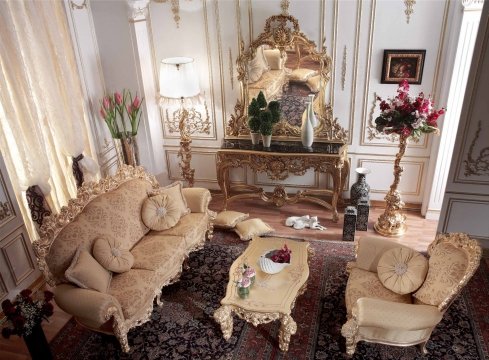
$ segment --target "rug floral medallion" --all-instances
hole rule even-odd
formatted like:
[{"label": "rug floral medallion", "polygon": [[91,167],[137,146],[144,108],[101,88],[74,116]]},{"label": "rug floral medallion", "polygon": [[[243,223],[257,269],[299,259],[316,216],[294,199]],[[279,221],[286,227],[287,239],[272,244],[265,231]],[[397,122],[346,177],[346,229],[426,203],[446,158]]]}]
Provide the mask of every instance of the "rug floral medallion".
[{"label": "rug floral medallion", "polygon": [[[316,254],[310,263],[310,275],[306,292],[298,298],[292,313],[298,327],[297,333],[291,337],[289,351],[283,354],[278,347],[279,321],[255,327],[235,317],[233,333],[229,341],[224,341],[220,328],[212,317],[225,293],[228,280],[228,270],[232,263],[244,250],[247,244],[240,242],[233,232],[216,232],[214,239],[201,250],[192,254],[189,260],[190,269],[184,272],[179,282],[164,289],[162,298],[164,305],[154,309],[150,321],[130,331],[128,336],[131,352],[127,354],[122,353],[118,343],[114,337],[88,331],[71,320],[50,344],[56,359],[210,359],[214,360],[251,359],[347,359],[345,352],[345,342],[340,332],[345,319],[344,291],[348,276],[345,270],[347,261],[353,260],[353,244],[349,242],[323,241],[309,241]],[[487,348],[489,341],[489,275],[487,259],[484,259],[480,268],[463,293],[449,309],[433,333],[428,345],[429,355],[423,357],[416,346],[403,348],[359,342],[354,359],[489,359]]]}]

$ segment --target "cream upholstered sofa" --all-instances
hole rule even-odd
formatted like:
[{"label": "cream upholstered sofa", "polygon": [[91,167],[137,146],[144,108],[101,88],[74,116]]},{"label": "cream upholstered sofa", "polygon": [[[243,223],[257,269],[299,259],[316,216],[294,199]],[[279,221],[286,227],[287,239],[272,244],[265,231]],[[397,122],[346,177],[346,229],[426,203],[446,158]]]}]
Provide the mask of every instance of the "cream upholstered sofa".
[{"label": "cream upholstered sofa", "polygon": [[[152,311],[154,299],[161,305],[159,298],[162,287],[178,280],[182,270],[182,264],[191,251],[201,248],[205,242],[206,234],[212,232],[211,220],[215,216],[207,207],[211,196],[207,189],[191,188],[181,190],[191,212],[181,217],[175,227],[162,231],[151,231],[141,220],[141,207],[148,197],[148,193],[160,187],[154,176],[148,174],[140,167],[122,166],[115,176],[102,179],[98,182],[85,183],[78,191],[77,198],[70,200],[68,206],[62,208],[59,214],[46,218],[40,231],[41,237],[34,245],[40,268],[49,284],[54,287],[55,301],[59,307],[76,318],[79,323],[93,330],[113,334],[117,337],[124,351],[129,351],[127,336],[129,330],[147,321]],[[106,291],[98,291],[88,288],[82,288],[68,281],[66,271],[80,248],[91,250],[95,239],[101,236],[110,236],[120,242],[132,255],[134,262],[129,271],[111,274],[110,284]]]},{"label": "cream upholstered sofa", "polygon": [[476,240],[471,239],[464,233],[439,234],[428,249],[429,259],[409,248],[387,239],[377,238],[363,238],[357,243],[356,254],[356,261],[348,264],[349,276],[345,296],[347,315],[347,321],[342,328],[342,334],[346,339],[347,355],[353,355],[358,341],[365,341],[400,346],[421,345],[422,352],[426,353],[426,344],[433,330],[441,320],[444,313],[472,276],[478,267],[481,256],[481,249]]},{"label": "cream upholstered sofa", "polygon": [[287,80],[285,64],[286,60],[286,53],[281,53],[279,49],[265,49],[263,45],[258,47],[254,58],[247,64],[248,84],[248,96],[250,100],[257,97],[260,91],[262,91],[267,101],[275,100],[281,96],[285,85],[287,84]]}]

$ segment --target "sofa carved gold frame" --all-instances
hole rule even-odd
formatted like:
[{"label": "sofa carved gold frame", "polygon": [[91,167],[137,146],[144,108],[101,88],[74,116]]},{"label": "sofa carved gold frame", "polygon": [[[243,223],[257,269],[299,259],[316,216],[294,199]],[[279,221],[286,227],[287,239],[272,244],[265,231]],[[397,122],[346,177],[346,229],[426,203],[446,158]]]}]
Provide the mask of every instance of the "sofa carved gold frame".
[{"label": "sofa carved gold frame", "polygon": [[[68,205],[61,208],[60,212],[45,218],[39,231],[40,239],[33,242],[33,247],[39,267],[49,285],[56,287],[56,282],[46,262],[46,258],[53,243],[59,233],[82,212],[86,205],[98,196],[113,191],[125,182],[135,179],[147,180],[155,190],[160,186],[155,177],[145,171],[143,167],[134,167],[122,164],[115,175],[104,178],[97,182],[86,182],[78,189],[76,198],[70,199]],[[130,351],[127,336],[129,330],[148,321],[153,310],[153,301],[147,308],[142,310],[137,318],[124,320],[115,306],[111,306],[105,309],[105,318],[110,326],[111,319],[112,331],[92,328],[82,323],[82,325],[95,331],[114,334],[119,341],[124,352]],[[159,284],[154,290],[154,298],[158,306],[164,305],[160,299],[162,288],[179,280],[183,269],[183,265],[191,252],[201,249],[204,245],[206,237],[211,238],[214,225],[209,221],[206,235],[193,247],[183,254],[180,267],[177,267],[177,271],[169,277],[169,279]],[[215,212],[208,210],[211,221],[215,216]]]},{"label": "sofa carved gold frame", "polygon": [[[449,307],[460,293],[474,274],[478,267],[481,259],[482,251],[477,241],[470,238],[467,234],[461,233],[447,233],[445,234],[438,234],[435,239],[430,245],[428,249],[428,255],[430,256],[435,248],[440,244],[447,243],[452,245],[457,248],[462,250],[466,253],[468,261],[467,267],[464,276],[441,303],[437,307],[440,313],[444,314]],[[359,341],[364,341],[396,346],[410,346],[419,344],[423,354],[427,354],[426,345],[431,336],[431,331],[424,339],[410,343],[405,343],[401,344],[384,341],[377,339],[370,339],[362,337],[359,333],[359,327],[357,317],[356,307],[353,307],[351,316],[343,326],[341,332],[346,341],[346,351],[348,356],[352,356],[355,352],[356,346]],[[351,262],[347,267],[348,272],[351,268]],[[355,248],[355,255],[357,252],[358,242]]]},{"label": "sofa carved gold frame", "polygon": [[[240,45],[240,53],[237,59],[237,78],[240,83],[240,96],[234,108],[235,112],[231,117],[226,127],[226,137],[240,137],[249,136],[250,131],[247,122],[247,104],[249,103],[248,92],[247,65],[255,56],[258,48],[263,45],[267,46],[273,49],[278,49],[283,53],[289,48],[302,49],[309,59],[319,62],[320,90],[314,101],[314,108],[319,124],[314,133],[316,141],[347,142],[347,133],[333,116],[333,108],[325,103],[325,95],[326,86],[330,78],[332,63],[331,57],[326,54],[326,47],[322,45],[322,50],[318,51],[315,42],[309,39],[300,29],[298,21],[295,17],[285,14],[272,16],[268,18],[263,32],[246,49],[243,40]],[[281,119],[274,127],[273,134],[274,138],[286,140],[297,140],[300,136],[300,126],[292,125],[285,119]]]}]

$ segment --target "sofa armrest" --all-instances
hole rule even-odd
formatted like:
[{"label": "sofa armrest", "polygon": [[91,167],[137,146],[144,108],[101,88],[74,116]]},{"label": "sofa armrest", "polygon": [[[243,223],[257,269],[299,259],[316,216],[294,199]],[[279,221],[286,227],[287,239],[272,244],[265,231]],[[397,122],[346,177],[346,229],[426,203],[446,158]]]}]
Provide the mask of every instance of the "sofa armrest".
[{"label": "sofa armrest", "polygon": [[54,297],[57,304],[64,311],[78,318],[85,319],[86,324],[94,328],[98,328],[108,321],[113,314],[118,315],[122,320],[124,317],[119,303],[114,297],[109,294],[100,292],[93,290],[80,288],[69,284],[59,284],[54,290]]},{"label": "sofa armrest", "polygon": [[182,191],[185,198],[188,206],[193,213],[203,213],[207,212],[209,203],[211,199],[211,195],[209,190],[204,188],[183,188]]},{"label": "sofa armrest", "polygon": [[399,303],[373,298],[360,298],[354,307],[352,313],[356,320],[359,326],[376,327],[385,329],[418,330],[435,327],[441,320],[443,315],[436,306]]},{"label": "sofa armrest", "polygon": [[380,258],[384,252],[390,249],[398,247],[409,248],[403,245],[392,240],[382,238],[374,237],[361,237],[356,245],[356,258],[355,267],[368,271],[377,273],[377,266]]}]

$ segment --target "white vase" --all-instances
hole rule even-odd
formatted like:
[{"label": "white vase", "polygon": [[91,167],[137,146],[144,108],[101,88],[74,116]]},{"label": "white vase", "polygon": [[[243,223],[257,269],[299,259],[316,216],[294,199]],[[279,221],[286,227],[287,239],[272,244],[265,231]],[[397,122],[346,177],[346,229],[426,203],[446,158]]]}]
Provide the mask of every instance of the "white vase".
[{"label": "white vase", "polygon": [[301,137],[302,145],[305,147],[309,148],[312,146],[314,138],[314,131],[312,123],[310,116],[310,114],[312,111],[312,106],[311,102],[307,101],[307,106],[302,116]]},{"label": "white vase", "polygon": [[272,135],[262,135],[262,139],[263,147],[268,148],[270,147],[271,143],[271,141]]},{"label": "white vase", "polygon": [[316,116],[314,112],[314,99],[315,95],[314,94],[310,94],[309,96],[309,100],[311,104],[311,105],[308,109],[308,115],[312,124],[313,128],[316,128],[318,125],[319,124]]},{"label": "white vase", "polygon": [[259,132],[255,133],[254,132],[250,132],[252,144],[255,145],[259,144],[260,138],[261,138],[261,134]]}]

